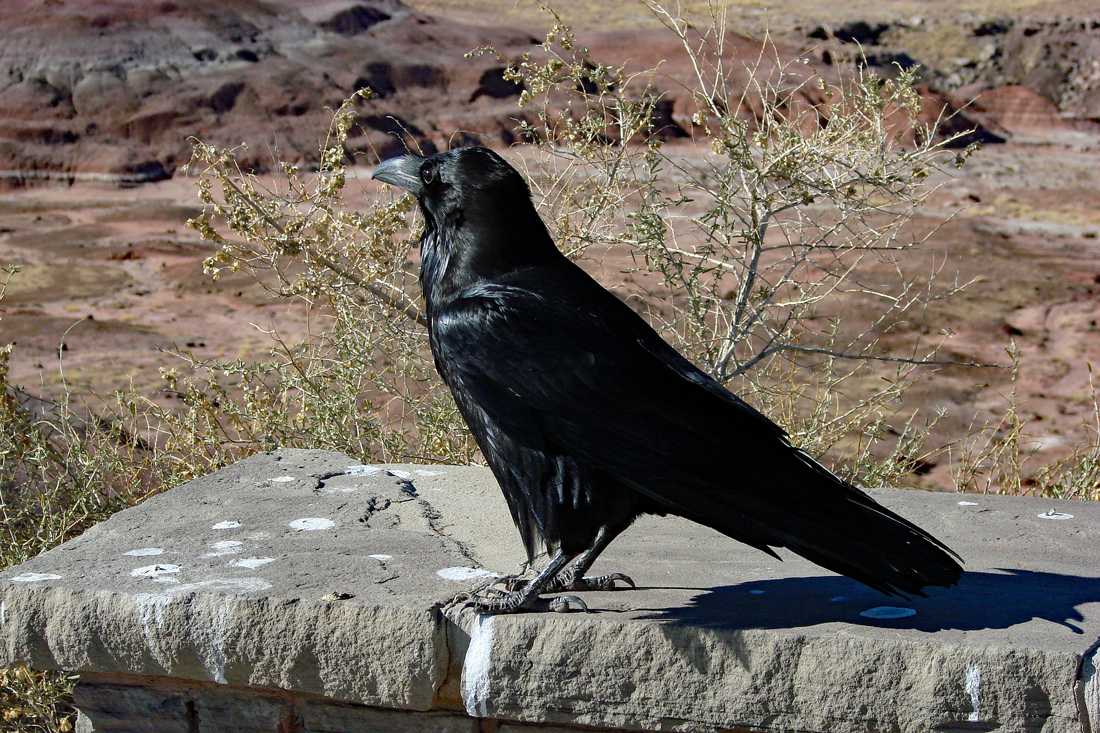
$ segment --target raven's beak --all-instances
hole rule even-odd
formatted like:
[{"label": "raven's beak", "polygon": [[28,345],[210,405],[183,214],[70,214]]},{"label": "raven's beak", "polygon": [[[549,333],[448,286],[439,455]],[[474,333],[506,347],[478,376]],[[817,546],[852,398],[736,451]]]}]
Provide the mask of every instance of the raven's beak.
[{"label": "raven's beak", "polygon": [[407,191],[418,197],[423,185],[420,178],[420,166],[426,158],[412,154],[389,159],[376,166],[370,178],[379,180]]}]

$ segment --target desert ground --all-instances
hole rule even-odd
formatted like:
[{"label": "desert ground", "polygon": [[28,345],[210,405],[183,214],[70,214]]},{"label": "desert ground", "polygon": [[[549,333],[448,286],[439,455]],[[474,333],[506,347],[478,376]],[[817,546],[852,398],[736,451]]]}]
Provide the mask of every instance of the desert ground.
[{"label": "desert ground", "polygon": [[[327,110],[354,81],[346,65],[356,35],[337,30],[323,54],[304,40],[297,52],[313,54],[301,89],[287,91],[288,52],[267,57],[225,31],[221,24],[200,42],[219,59],[236,43],[240,60],[136,88],[137,71],[101,73],[50,60],[79,52],[44,43],[19,45],[12,29],[0,50],[10,76],[0,95],[0,162],[7,185],[0,195],[0,263],[23,267],[8,283],[0,326],[0,343],[14,342],[8,381],[31,392],[53,397],[67,387],[105,393],[130,386],[170,403],[157,369],[180,365],[173,347],[219,359],[254,358],[265,353],[271,328],[290,341],[305,335],[305,312],[270,300],[256,284],[231,274],[214,281],[202,273],[202,261],[214,251],[185,225],[200,210],[194,177],[183,171],[188,134],[222,144],[246,135],[258,160],[276,139],[281,152],[304,161],[325,131]],[[929,329],[951,331],[943,353],[956,360],[1009,365],[1009,342],[1018,346],[1018,375],[1006,368],[946,366],[931,370],[907,393],[900,412],[945,410],[930,443],[955,445],[979,426],[1000,421],[1012,389],[1036,452],[1027,471],[1068,455],[1078,446],[1097,441],[1093,368],[1100,363],[1100,78],[1087,48],[1099,40],[1100,3],[962,2],[845,3],[841,10],[804,0],[773,9],[757,3],[731,3],[730,28],[750,36],[768,33],[785,47],[821,57],[815,27],[832,31],[861,20],[873,31],[864,52],[908,56],[929,67],[928,82],[944,93],[982,102],[970,116],[1001,141],[986,144],[942,186],[918,217],[917,225],[936,228],[925,253],[970,286],[926,315]],[[472,128],[506,152],[504,98],[476,99],[484,66],[461,67],[461,50],[487,42],[520,46],[544,35],[547,22],[534,4],[521,2],[501,15],[493,3],[443,0],[411,3],[412,11],[393,3],[303,4],[308,22],[329,22],[341,8],[380,8],[394,20],[364,23],[365,38],[400,20],[402,45],[378,46],[380,52],[419,58],[415,79],[393,71],[394,92],[380,102],[375,116],[402,114],[408,136],[443,149],[449,129]],[[556,9],[598,53],[602,41],[614,57],[633,34],[659,32],[651,14],[633,2],[580,3],[558,2]],[[123,53],[124,39],[138,27],[91,15],[87,4],[69,2],[72,34],[96,28],[109,46],[80,41],[104,56]],[[367,130],[348,195],[364,202],[379,189],[369,178],[371,148],[384,154],[396,138],[381,125]],[[921,467],[911,484],[953,490],[950,460],[942,453]],[[3,2],[0,17],[20,19],[19,32],[36,39],[35,3]],[[1049,39],[1030,64],[1016,69],[1018,46],[1037,36]],[[252,44],[292,31],[253,20]],[[432,42],[454,57],[431,63]],[[700,154],[688,140],[674,143],[685,157]],[[135,5],[119,2],[119,16],[136,15]],[[161,16],[180,15],[174,4],[161,3]],[[201,62],[207,57],[197,41],[188,52]],[[272,17],[293,11],[272,2]],[[276,97],[297,109],[274,110]],[[615,272],[617,263],[602,262],[600,272]],[[115,101],[98,107],[85,96]],[[446,81],[429,82],[442,66]]]}]

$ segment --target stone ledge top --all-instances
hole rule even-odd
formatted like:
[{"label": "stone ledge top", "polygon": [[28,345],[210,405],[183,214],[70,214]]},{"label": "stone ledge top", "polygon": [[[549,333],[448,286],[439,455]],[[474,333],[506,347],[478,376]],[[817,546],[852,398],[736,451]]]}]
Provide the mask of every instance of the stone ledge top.
[{"label": "stone ledge top", "polygon": [[485,468],[412,465],[363,466],[340,453],[284,450],[259,455],[156,496],[27,563],[0,573],[0,666],[22,661],[33,667],[205,680],[245,687],[272,687],[401,710],[464,709],[473,716],[651,730],[987,730],[1100,731],[1100,676],[1096,672],[1100,619],[1100,503],[888,490],[871,492],[878,500],[930,531],[964,556],[966,573],[958,589],[932,589],[927,599],[893,599],[788,554],[782,563],[690,521],[645,517],[612,544],[593,572],[623,571],[636,579],[639,589],[582,594],[593,613],[477,617],[469,611],[441,613],[445,601],[488,576],[516,572],[524,554],[499,490]]}]

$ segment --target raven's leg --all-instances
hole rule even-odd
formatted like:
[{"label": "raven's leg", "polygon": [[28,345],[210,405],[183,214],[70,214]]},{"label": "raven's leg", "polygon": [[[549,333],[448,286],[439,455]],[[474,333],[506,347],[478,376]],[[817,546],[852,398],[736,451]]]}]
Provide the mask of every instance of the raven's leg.
[{"label": "raven's leg", "polygon": [[613,531],[604,526],[599,530],[591,547],[578,555],[574,561],[555,576],[542,592],[552,592],[596,590],[612,590],[616,588],[615,581],[622,581],[635,588],[635,583],[631,578],[621,573],[616,573],[595,577],[584,577],[584,575],[602,552],[622,530]]},{"label": "raven's leg", "polygon": [[484,595],[478,596],[466,593],[457,595],[451,603],[462,602],[467,603],[481,613],[494,614],[513,613],[523,611],[568,611],[570,601],[587,611],[586,605],[578,598],[571,596],[559,596],[549,599],[544,599],[539,596],[563,569],[575,556],[558,552],[546,567],[534,578],[517,590],[492,596]]}]

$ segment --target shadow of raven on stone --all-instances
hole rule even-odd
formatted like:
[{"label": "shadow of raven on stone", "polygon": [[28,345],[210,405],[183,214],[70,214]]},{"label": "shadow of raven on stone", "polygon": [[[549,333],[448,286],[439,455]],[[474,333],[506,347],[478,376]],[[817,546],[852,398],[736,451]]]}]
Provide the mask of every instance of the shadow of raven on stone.
[{"label": "shadow of raven on stone", "polygon": [[883,596],[849,579],[833,576],[779,578],[703,590],[685,606],[640,613],[643,618],[717,629],[797,629],[838,622],[857,625],[935,632],[947,630],[972,631],[987,629],[1007,629],[1039,619],[1057,624],[1076,636],[1085,633],[1079,624],[1086,619],[1077,607],[1100,602],[1100,578],[1005,568],[996,572],[965,572],[954,591],[934,591],[923,598],[909,600],[903,605],[916,612],[909,617],[879,618],[861,616],[864,611],[883,604]]}]

